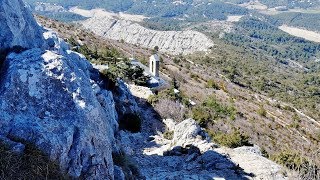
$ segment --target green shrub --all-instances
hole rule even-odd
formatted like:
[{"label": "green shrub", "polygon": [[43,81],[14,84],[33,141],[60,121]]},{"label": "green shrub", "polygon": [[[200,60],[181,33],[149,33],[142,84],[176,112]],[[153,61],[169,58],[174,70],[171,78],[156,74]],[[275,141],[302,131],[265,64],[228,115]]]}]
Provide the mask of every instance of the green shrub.
[{"label": "green shrub", "polygon": [[299,179],[318,180],[320,179],[320,171],[319,160],[320,154],[319,149],[314,149],[311,151],[312,155],[312,157],[307,157],[297,151],[289,149],[285,150],[284,150],[277,154],[272,155],[271,158],[274,161],[288,168],[297,172],[298,172],[299,178]]},{"label": "green shrub", "polygon": [[261,153],[263,157],[269,158],[269,154],[266,150],[266,149],[262,147],[261,149]]},{"label": "green shrub", "polygon": [[192,113],[193,119],[195,119],[200,125],[200,126],[204,127],[209,123],[213,123],[215,119],[216,120],[228,117],[232,120],[235,120],[236,112],[236,111],[235,107],[226,105],[220,104],[214,96],[210,96],[210,97],[200,105],[192,109]]},{"label": "green shrub", "polygon": [[165,131],[163,135],[164,137],[165,138],[169,140],[172,140],[174,136],[174,131],[167,131],[169,130]]},{"label": "green shrub", "polygon": [[210,109],[208,107],[200,106],[199,107],[193,108],[192,111],[192,116],[194,120],[196,120],[201,127],[205,127],[208,123],[208,122],[212,122],[213,120],[212,115],[211,117]]},{"label": "green shrub", "polygon": [[190,78],[191,78],[197,81],[198,82],[200,82],[199,78],[200,80],[200,78],[198,74],[191,73]]},{"label": "green shrub", "polygon": [[25,149],[24,154],[21,155],[10,152],[0,141],[0,179],[71,179],[65,175],[63,175],[60,171],[59,165],[55,162],[51,161],[46,155],[32,145],[28,144]]},{"label": "green shrub", "polygon": [[119,78],[128,82],[131,82],[137,85],[144,86],[146,86],[148,83],[150,79],[150,76],[148,76],[144,75],[144,69],[138,66],[134,66],[130,63],[128,59],[126,59],[122,61],[115,64],[110,64],[108,69],[103,71],[102,74],[107,77],[114,82],[116,82],[118,78]]},{"label": "green shrub", "polygon": [[91,63],[107,65],[110,67],[106,70],[101,72],[105,77],[109,77],[110,81],[116,82],[118,78],[131,82],[137,85],[147,86],[150,77],[144,75],[144,71],[141,67],[132,65],[128,58],[127,58],[116,49],[115,48],[103,47],[89,46],[85,44],[80,46],[73,36],[68,39],[68,43],[72,46],[72,49],[84,55]]},{"label": "green shrub", "polygon": [[124,79],[125,78],[126,78],[130,81],[137,85],[144,86],[146,86],[147,85],[149,80],[150,80],[150,76],[148,76],[144,75],[144,69],[143,69],[139,66],[129,66],[129,68],[123,71],[126,72]]},{"label": "green shrub", "polygon": [[141,131],[141,124],[142,122],[140,117],[139,116],[139,115],[131,113],[127,113],[129,114],[124,114],[122,118],[120,119],[119,124],[119,128],[123,130],[127,130],[133,133],[136,133]]},{"label": "green shrub", "polygon": [[286,110],[291,112],[295,112],[294,108],[293,108],[290,106],[287,105],[283,107],[283,110]]},{"label": "green shrub", "polygon": [[212,79],[211,79],[207,81],[207,83],[206,87],[209,88],[213,88],[217,90],[219,90],[220,89],[218,84]]},{"label": "green shrub", "polygon": [[179,64],[180,63],[180,59],[179,59],[175,57],[173,60],[173,61],[175,64]]},{"label": "green shrub", "polygon": [[157,95],[152,95],[148,97],[147,102],[151,104],[152,105],[153,105],[159,100]]},{"label": "green shrub", "polygon": [[300,124],[296,122],[294,122],[290,124],[289,127],[291,128],[298,129],[300,126]]},{"label": "green shrub", "polygon": [[271,159],[276,162],[287,167],[288,168],[294,170],[298,170],[306,164],[308,164],[307,160],[298,153],[294,152],[290,150],[285,150],[281,152],[272,156]]},{"label": "green shrub", "polygon": [[261,105],[257,111],[258,114],[263,117],[266,117],[267,113],[268,112],[264,109],[263,105],[262,107]]},{"label": "green shrub", "polygon": [[211,136],[213,140],[219,144],[227,147],[234,148],[244,146],[248,146],[252,145],[249,142],[249,136],[246,135],[242,133],[238,130],[232,130],[234,131],[228,134],[222,133],[221,132],[217,133],[210,133]]}]

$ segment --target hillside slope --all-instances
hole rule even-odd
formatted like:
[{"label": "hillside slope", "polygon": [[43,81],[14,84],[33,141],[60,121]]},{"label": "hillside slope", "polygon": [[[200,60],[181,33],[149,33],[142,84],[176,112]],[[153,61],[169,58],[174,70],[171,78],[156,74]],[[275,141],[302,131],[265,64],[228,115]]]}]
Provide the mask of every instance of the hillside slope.
[{"label": "hillside slope", "polygon": [[206,51],[210,49],[215,44],[203,34],[195,31],[158,31],[145,28],[138,24],[129,20],[125,20],[119,16],[111,15],[104,11],[97,11],[93,10],[89,11],[81,10],[83,11],[75,10],[73,12],[77,12],[81,15],[89,14],[93,14],[93,17],[89,18],[89,19],[82,22],[81,23],[84,27],[105,38],[110,39],[121,41],[132,44],[137,45],[148,48],[153,48],[156,46],[158,46],[162,52],[167,52],[173,54],[188,54],[199,51]]},{"label": "hillside slope", "polygon": [[[214,111],[221,111],[221,109],[231,109],[230,114],[220,114],[221,118],[206,119],[208,132],[227,135],[224,138],[230,138],[229,134],[233,133],[234,129],[237,129],[250,137],[250,142],[259,145],[262,149],[266,157],[276,159],[287,155],[294,158],[301,158],[296,153],[306,152],[301,156],[309,160],[310,163],[319,162],[316,152],[319,144],[319,123],[304,113],[308,110],[300,110],[290,104],[271,98],[260,90],[254,90],[244,86],[235,80],[239,79],[243,68],[252,68],[260,72],[267,72],[259,69],[266,68],[270,70],[270,74],[276,75],[280,72],[291,74],[295,67],[289,67],[282,65],[277,65],[275,61],[266,56],[260,57],[257,63],[257,58],[258,54],[254,54],[248,49],[225,44],[220,40],[215,50],[205,57],[202,55],[192,55],[185,57],[178,56],[174,57],[163,54],[162,73],[177,81],[184,101],[190,99],[194,100],[198,104],[195,108],[202,106],[211,95],[215,96],[219,105]],[[73,37],[77,39],[81,39],[85,44],[92,45],[92,49],[98,49],[110,46],[114,47],[129,57],[133,54],[140,60],[147,59],[150,54],[150,50],[127,44],[115,41],[109,41],[102,39],[98,36],[83,31],[71,25],[63,24],[53,21],[39,19],[47,26],[59,30],[66,38]],[[174,98],[169,94],[165,96],[160,96],[161,99]],[[155,104],[156,109],[159,113],[163,111]],[[192,116],[192,113],[184,112],[186,116]],[[203,111],[204,118],[209,111]],[[137,143],[139,146],[144,145],[135,141],[133,144]],[[237,71],[233,70],[234,66],[238,67]],[[146,114],[149,118],[155,116]],[[230,75],[231,71],[237,75]],[[151,123],[154,120],[147,120]],[[194,107],[190,107],[191,112]],[[212,86],[208,87],[209,82]]]}]

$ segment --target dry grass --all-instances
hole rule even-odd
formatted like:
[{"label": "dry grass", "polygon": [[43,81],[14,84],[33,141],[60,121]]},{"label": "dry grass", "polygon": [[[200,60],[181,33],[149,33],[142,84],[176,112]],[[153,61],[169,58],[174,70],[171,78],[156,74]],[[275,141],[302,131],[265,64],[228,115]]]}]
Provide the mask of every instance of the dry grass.
[{"label": "dry grass", "polygon": [[11,152],[0,142],[0,179],[70,179],[66,175],[62,175],[59,168],[58,164],[56,162],[50,161],[48,157],[39,150],[31,145],[26,145],[25,151],[23,155],[16,154]]},{"label": "dry grass", "polygon": [[121,151],[117,153],[113,153],[112,156],[114,164],[118,166],[123,170],[125,177],[126,180],[130,180],[141,179],[141,175],[137,166],[136,167],[136,163],[132,158],[127,155],[122,151]]},{"label": "dry grass", "polygon": [[167,98],[163,99],[160,99],[155,105],[155,110],[159,113],[162,118],[167,119],[172,119],[176,121],[177,122],[181,122],[184,118],[185,110],[181,105],[180,103],[173,100],[171,100]]}]

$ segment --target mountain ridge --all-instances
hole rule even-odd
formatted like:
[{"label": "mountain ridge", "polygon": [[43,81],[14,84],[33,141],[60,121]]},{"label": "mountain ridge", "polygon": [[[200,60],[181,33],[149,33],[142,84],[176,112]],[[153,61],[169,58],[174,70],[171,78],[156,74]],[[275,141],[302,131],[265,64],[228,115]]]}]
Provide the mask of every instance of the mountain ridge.
[{"label": "mountain ridge", "polygon": [[81,23],[84,27],[105,38],[110,39],[127,42],[127,43],[139,45],[143,47],[152,48],[158,46],[162,52],[167,52],[173,54],[189,54],[198,51],[207,51],[214,46],[213,42],[203,34],[195,31],[158,31],[152,30],[145,28],[134,22],[129,21],[125,20],[119,20],[109,16],[97,15],[82,22]]}]

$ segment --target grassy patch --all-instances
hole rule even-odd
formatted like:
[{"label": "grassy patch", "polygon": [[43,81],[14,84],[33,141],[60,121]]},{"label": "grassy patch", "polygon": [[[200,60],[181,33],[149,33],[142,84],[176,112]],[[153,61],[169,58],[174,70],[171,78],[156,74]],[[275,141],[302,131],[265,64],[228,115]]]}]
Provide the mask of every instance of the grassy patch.
[{"label": "grassy patch", "polygon": [[257,111],[258,114],[263,117],[266,117],[267,113],[268,112],[264,109],[263,105],[262,107],[261,105]]},{"label": "grassy patch", "polygon": [[213,132],[211,132],[209,133],[214,141],[221,145],[228,147],[233,148],[244,146],[250,146],[253,144],[249,143],[249,136],[245,135],[247,134],[242,133],[238,130],[233,130],[232,132],[227,134],[225,133],[217,132],[219,133]]},{"label": "grassy patch", "polygon": [[236,119],[235,118],[236,111],[235,107],[231,106],[229,106],[219,103],[217,99],[213,96],[211,96],[205,101],[200,105],[194,108],[193,107],[192,113],[193,119],[194,119],[198,122],[200,126],[205,127],[210,123],[214,123],[214,120],[218,120],[220,119],[229,117],[232,120]]},{"label": "grassy patch", "polygon": [[[304,157],[301,153],[295,152],[291,150],[285,150],[281,152],[272,156],[271,157],[272,160],[288,168],[299,172],[299,175],[301,179],[319,179],[320,177],[320,173],[319,168],[314,161],[314,159],[308,159]],[[316,152],[314,155],[317,156]]]},{"label": "grassy patch", "polygon": [[19,155],[11,152],[0,142],[0,179],[70,179],[66,175],[62,175],[59,168],[58,164],[56,162],[50,161],[48,157],[39,150],[34,147],[35,146],[30,145],[26,145],[25,151],[23,155]]},{"label": "grassy patch", "polygon": [[207,81],[206,88],[212,88],[218,90],[220,89],[219,85],[214,81],[216,80],[210,79]]}]

